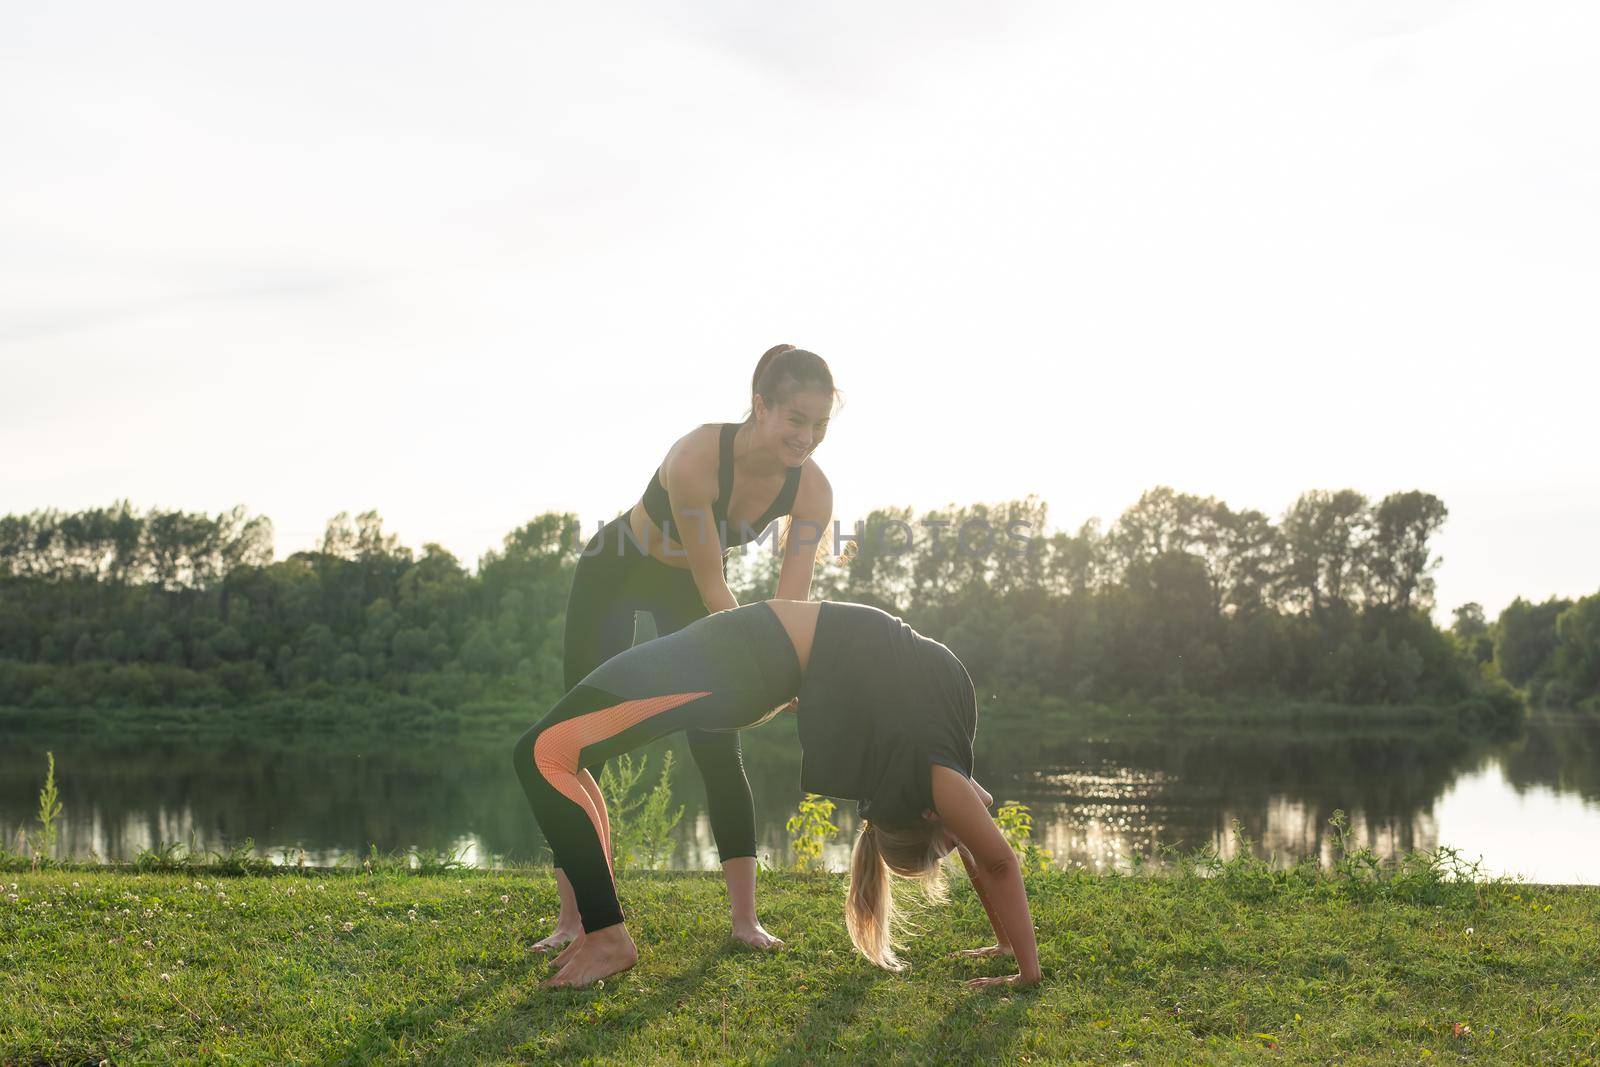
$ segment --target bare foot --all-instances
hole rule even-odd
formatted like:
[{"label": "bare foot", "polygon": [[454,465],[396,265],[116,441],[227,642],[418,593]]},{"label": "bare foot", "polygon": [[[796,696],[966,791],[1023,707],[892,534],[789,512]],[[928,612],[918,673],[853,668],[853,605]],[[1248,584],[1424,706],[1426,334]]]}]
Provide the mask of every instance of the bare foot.
[{"label": "bare foot", "polygon": [[638,957],[636,946],[621,924],[586,935],[577,951],[558,974],[542,983],[544,988],[583,988],[601,980],[626,971],[636,964]]},{"label": "bare foot", "polygon": [[582,932],[581,926],[568,927],[564,925],[558,925],[552,933],[531,946],[534,951],[544,953],[559,949],[580,936]]},{"label": "bare foot", "polygon": [[758,921],[753,920],[746,922],[734,922],[730,935],[736,940],[752,948],[762,951],[773,951],[783,947],[784,942],[764,929]]},{"label": "bare foot", "polygon": [[581,928],[577,935],[558,953],[550,960],[549,965],[552,969],[558,970],[566,965],[581,948],[586,937]]}]

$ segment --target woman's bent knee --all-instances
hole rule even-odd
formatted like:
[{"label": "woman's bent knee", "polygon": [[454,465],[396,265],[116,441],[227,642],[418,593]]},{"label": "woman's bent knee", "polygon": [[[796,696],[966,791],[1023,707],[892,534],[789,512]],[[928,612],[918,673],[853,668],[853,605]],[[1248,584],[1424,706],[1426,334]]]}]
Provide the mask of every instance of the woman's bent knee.
[{"label": "woman's bent knee", "polygon": [[512,753],[513,763],[518,772],[531,771],[534,766],[534,747],[541,729],[538,724],[526,730],[513,745]]}]

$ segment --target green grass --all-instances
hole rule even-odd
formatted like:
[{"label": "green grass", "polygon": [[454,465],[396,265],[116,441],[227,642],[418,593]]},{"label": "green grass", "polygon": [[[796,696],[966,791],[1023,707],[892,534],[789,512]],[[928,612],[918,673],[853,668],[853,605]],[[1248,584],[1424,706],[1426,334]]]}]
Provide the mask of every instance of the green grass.
[{"label": "green grass", "polygon": [[0,905],[0,1063],[241,1061],[254,1063],[703,1062],[797,1063],[1218,1062],[1591,1062],[1600,1050],[1600,890],[1450,882],[1423,868],[1376,880],[1235,862],[1198,877],[1191,867],[1160,877],[1052,872],[1030,881],[1047,983],[1023,993],[969,993],[960,980],[1001,970],[1000,962],[954,960],[949,953],[987,941],[981,906],[962,883],[948,906],[921,913],[906,975],[878,972],[853,953],[843,932],[839,876],[762,874],[762,916],[790,947],[770,957],[729,947],[720,878],[705,874],[629,875],[622,894],[642,956],[639,967],[593,991],[542,992],[543,960],[527,948],[547,927],[557,901],[549,872],[280,872],[269,876],[64,869],[4,874]]}]

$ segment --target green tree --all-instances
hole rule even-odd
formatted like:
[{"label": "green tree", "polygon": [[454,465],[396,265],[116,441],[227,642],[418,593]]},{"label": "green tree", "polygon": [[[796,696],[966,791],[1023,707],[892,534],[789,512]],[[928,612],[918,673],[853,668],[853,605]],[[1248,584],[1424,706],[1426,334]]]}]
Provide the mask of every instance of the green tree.
[{"label": "green tree", "polygon": [[1344,608],[1363,585],[1364,544],[1372,521],[1365,496],[1351,489],[1333,492],[1317,490],[1304,493],[1285,515],[1281,525],[1282,562],[1279,571],[1279,589],[1288,602],[1316,614],[1328,607]]},{"label": "green tree", "polygon": [[1502,677],[1515,686],[1526,686],[1530,681],[1548,674],[1559,639],[1556,630],[1556,619],[1573,604],[1568,600],[1552,598],[1537,606],[1518,597],[1501,612],[1495,627],[1495,661]]},{"label": "green tree", "polygon": [[1494,637],[1481,604],[1470,602],[1453,609],[1453,619],[1452,632],[1461,648],[1466,651],[1476,665],[1492,663],[1494,655]]},{"label": "green tree", "polygon": [[1557,647],[1555,653],[1555,673],[1569,688],[1575,700],[1582,700],[1600,695],[1600,593],[1579,600],[1556,618]]},{"label": "green tree", "polygon": [[1489,626],[1482,605],[1476,602],[1469,602],[1452,610],[1453,619],[1452,632],[1463,641],[1471,641],[1489,632]]},{"label": "green tree", "polygon": [[1391,607],[1405,609],[1414,605],[1424,610],[1431,609],[1434,589],[1432,574],[1441,561],[1430,553],[1429,541],[1442,527],[1449,514],[1445,506],[1435,495],[1417,491],[1386,495],[1373,512],[1371,537],[1365,544],[1369,600]]}]

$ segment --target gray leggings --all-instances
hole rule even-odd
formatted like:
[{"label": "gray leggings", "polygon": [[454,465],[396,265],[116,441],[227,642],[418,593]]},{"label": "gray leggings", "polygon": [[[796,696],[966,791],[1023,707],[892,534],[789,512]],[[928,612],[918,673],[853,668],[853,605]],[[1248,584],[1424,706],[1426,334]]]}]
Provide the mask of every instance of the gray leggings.
[{"label": "gray leggings", "polygon": [[757,725],[799,693],[801,674],[794,647],[779,619],[766,603],[757,603],[708,616],[675,633],[623,651],[592,671],[514,745],[514,761],[518,776],[555,859],[573,887],[586,932],[624,921],[602,840],[600,814],[581,784],[578,771],[682,729],[726,733]]}]

